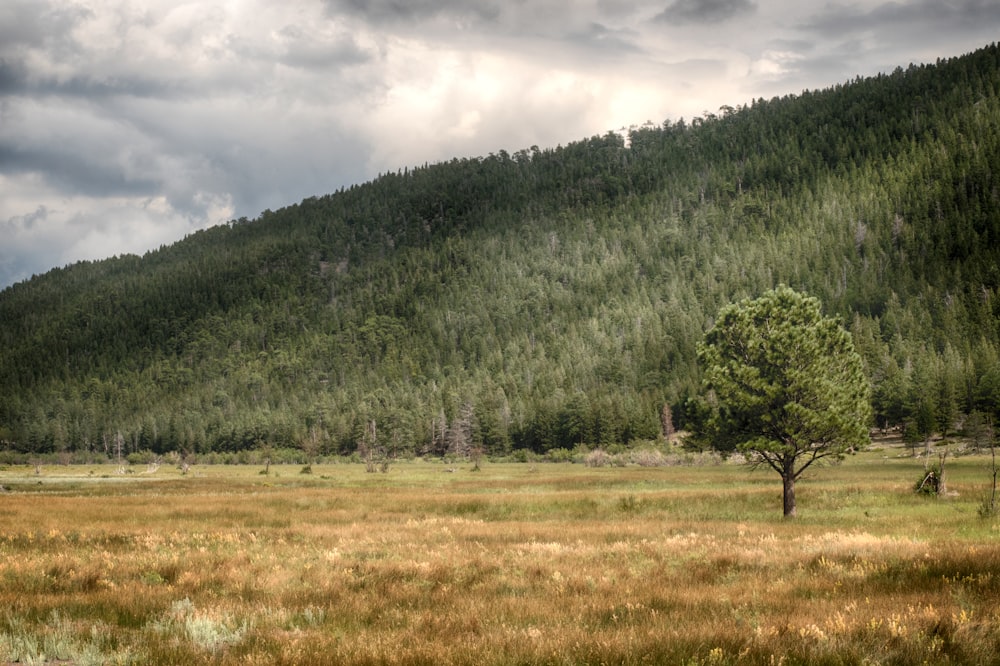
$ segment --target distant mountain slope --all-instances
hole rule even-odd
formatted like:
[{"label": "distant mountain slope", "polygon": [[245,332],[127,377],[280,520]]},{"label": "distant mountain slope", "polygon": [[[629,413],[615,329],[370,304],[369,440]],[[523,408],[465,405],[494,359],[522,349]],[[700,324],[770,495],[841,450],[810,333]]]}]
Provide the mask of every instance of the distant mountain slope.
[{"label": "distant mountain slope", "polygon": [[231,452],[263,447],[297,447],[309,453],[346,453],[370,443],[372,423],[378,446],[421,453],[482,447],[490,453],[618,443],[659,436],[664,403],[682,426],[699,379],[693,351],[720,305],[783,282],[811,292],[848,323],[869,365],[880,421],[952,429],[969,411],[998,411],[1000,386],[1000,50],[994,45],[968,55],[796,96],[762,100],[702,118],[633,131],[627,141],[612,133],[556,148],[457,160],[381,176],[369,183],[201,232],[159,251],[60,268],[0,292],[0,437],[6,450],[37,453],[108,450],[120,434],[126,450]]}]

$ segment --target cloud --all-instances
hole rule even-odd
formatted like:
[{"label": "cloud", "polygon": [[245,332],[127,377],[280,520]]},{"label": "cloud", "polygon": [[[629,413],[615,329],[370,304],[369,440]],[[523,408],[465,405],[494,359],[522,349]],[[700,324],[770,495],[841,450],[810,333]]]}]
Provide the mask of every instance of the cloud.
[{"label": "cloud", "polygon": [[818,9],[789,17],[789,33],[795,35],[799,60],[781,81],[788,85],[816,88],[851,79],[857,76],[891,71],[896,67],[912,63],[933,62],[939,58],[961,55],[995,41],[1000,22],[1000,1],[996,0],[915,0],[889,3],[880,0],[868,2],[829,3]]},{"label": "cloud", "polygon": [[352,35],[345,31],[337,31],[318,34],[314,31],[302,26],[294,25],[286,25],[276,33],[278,46],[277,61],[292,67],[322,71],[339,69],[340,67],[358,65],[368,62],[373,58],[373,54],[355,41]]},{"label": "cloud", "polygon": [[0,95],[6,95],[14,93],[23,88],[27,79],[27,69],[22,61],[14,61],[0,60]]},{"label": "cloud", "polygon": [[[621,21],[632,21],[638,14],[641,3],[626,3],[615,0],[597,0],[596,4],[588,2],[557,0],[537,0],[515,3],[486,0],[471,2],[464,0],[420,0],[416,2],[400,2],[396,0],[326,0],[327,11],[331,17],[350,17],[377,31],[416,40],[461,47],[466,50],[479,51],[501,49],[509,53],[536,53],[536,57],[563,58],[567,48],[572,49],[576,58],[598,59],[588,52],[594,49],[605,55],[618,51],[637,51],[638,31],[631,25],[620,25]],[[545,56],[535,50],[541,45]]]},{"label": "cloud", "polygon": [[995,0],[953,0],[947,3],[936,0],[919,0],[914,2],[881,2],[872,6],[835,4],[826,5],[821,12],[803,22],[802,27],[811,32],[832,36],[862,32],[884,34],[885,29],[891,33],[904,34],[915,25],[922,30],[934,27],[939,31],[962,26],[967,28],[983,22],[995,26],[1000,16],[1000,3]]},{"label": "cloud", "polygon": [[483,23],[496,22],[502,14],[502,9],[506,3],[496,2],[467,2],[463,0],[328,0],[330,13],[335,16],[344,13],[362,17],[368,23],[380,25],[420,24],[443,19],[457,26],[469,23]]},{"label": "cloud", "polygon": [[567,33],[567,40],[578,43],[582,48],[603,51],[606,55],[615,52],[626,54],[642,53],[643,49],[637,43],[638,34],[635,30],[610,28],[600,23],[593,22],[575,31]]},{"label": "cloud", "polygon": [[74,4],[68,4],[47,0],[6,0],[0,7],[0,42],[5,48],[20,47],[47,47],[54,48],[63,43],[66,36],[82,21],[93,16],[93,12],[85,7]]},{"label": "cloud", "polygon": [[656,17],[657,21],[666,22],[679,25],[694,24],[713,24],[730,20],[742,14],[750,13],[756,10],[756,4],[750,0],[675,0],[661,13]]},{"label": "cloud", "polygon": [[[225,198],[211,193],[204,193],[202,202],[206,215],[185,215],[173,209],[164,197],[107,197],[99,199],[79,196],[67,196],[62,192],[51,188],[36,175],[26,174],[12,177],[0,175],[0,190],[14,193],[11,204],[27,206],[30,201],[42,199],[53,202],[49,205],[40,205],[32,212],[0,220],[0,235],[5,243],[0,255],[0,276],[9,284],[56,266],[83,260],[99,259],[126,253],[141,254],[150,249],[172,242],[205,225],[203,220],[210,214],[227,220],[233,215],[232,207]],[[48,262],[39,264],[38,256],[48,257]]]}]

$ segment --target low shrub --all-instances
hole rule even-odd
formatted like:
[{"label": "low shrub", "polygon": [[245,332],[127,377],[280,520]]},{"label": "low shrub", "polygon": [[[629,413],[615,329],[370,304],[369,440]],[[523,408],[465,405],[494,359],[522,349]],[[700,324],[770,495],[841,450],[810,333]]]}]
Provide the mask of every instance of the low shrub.
[{"label": "low shrub", "polygon": [[604,467],[611,464],[614,458],[612,456],[602,449],[594,449],[587,454],[584,458],[584,464],[588,467]]}]

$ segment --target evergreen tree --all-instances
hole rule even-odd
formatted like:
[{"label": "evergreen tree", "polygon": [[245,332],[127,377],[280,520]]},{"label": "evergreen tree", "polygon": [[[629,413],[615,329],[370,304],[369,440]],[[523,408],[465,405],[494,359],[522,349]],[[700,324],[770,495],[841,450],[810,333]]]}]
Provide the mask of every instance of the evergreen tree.
[{"label": "evergreen tree", "polygon": [[704,387],[713,394],[717,410],[702,434],[721,448],[735,448],[776,471],[782,477],[784,516],[796,515],[794,483],[816,461],[841,458],[850,448],[866,445],[871,411],[868,382],[850,337],[836,319],[822,316],[819,301],[782,285],[754,300],[747,299],[723,309],[699,349],[699,357],[705,368]]}]

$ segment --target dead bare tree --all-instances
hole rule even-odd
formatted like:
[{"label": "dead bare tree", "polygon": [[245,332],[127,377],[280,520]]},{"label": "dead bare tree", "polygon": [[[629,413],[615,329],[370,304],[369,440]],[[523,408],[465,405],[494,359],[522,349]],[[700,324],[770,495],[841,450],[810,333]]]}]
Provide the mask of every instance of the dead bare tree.
[{"label": "dead bare tree", "polygon": [[442,456],[447,452],[447,440],[448,424],[446,414],[442,407],[437,418],[432,418],[431,423],[431,439],[430,452],[435,455]]},{"label": "dead bare tree", "polygon": [[669,403],[664,402],[662,407],[660,416],[661,422],[661,431],[665,440],[669,442],[675,431],[673,423],[672,412]]},{"label": "dead bare tree", "polygon": [[365,433],[359,445],[359,452],[365,464],[366,472],[371,473],[379,470],[383,473],[387,473],[391,464],[391,460],[384,448],[380,446],[378,442],[376,421],[372,419],[366,424]]},{"label": "dead bare tree", "polygon": [[934,465],[927,465],[925,460],[925,473],[920,482],[916,485],[914,489],[917,493],[928,494],[933,494],[939,496],[946,494],[945,462],[948,454],[947,449],[939,456],[938,463]]},{"label": "dead bare tree", "polygon": [[116,432],[114,443],[117,465],[118,466],[117,471],[118,474],[125,474],[126,469],[122,457],[122,451],[124,444],[124,438],[119,430]]},{"label": "dead bare tree", "polygon": [[994,516],[998,513],[997,498],[997,491],[998,469],[996,458],[995,443],[995,435],[992,423],[992,419],[988,417],[986,422],[987,440],[990,451],[991,460],[990,464],[991,478],[991,485],[988,495],[984,497],[979,509],[980,516],[984,518],[989,518]]},{"label": "dead bare tree", "polygon": [[937,486],[937,494],[940,496],[945,494],[947,490],[946,484],[945,463],[948,453],[947,448],[943,453],[939,455],[939,463],[938,467],[939,473],[939,478]]},{"label": "dead bare tree", "polygon": [[466,402],[461,406],[458,416],[452,422],[447,432],[447,452],[462,459],[468,459],[474,444],[473,436],[474,411],[471,402]]}]

